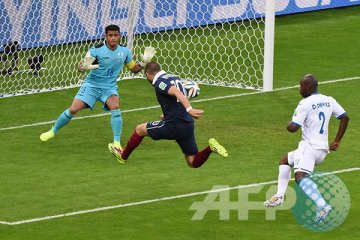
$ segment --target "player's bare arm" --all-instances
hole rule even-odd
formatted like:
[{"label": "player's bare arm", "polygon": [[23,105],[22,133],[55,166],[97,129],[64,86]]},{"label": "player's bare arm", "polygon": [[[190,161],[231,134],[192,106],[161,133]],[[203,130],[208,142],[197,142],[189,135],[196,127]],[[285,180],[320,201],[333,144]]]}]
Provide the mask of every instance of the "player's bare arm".
[{"label": "player's bare arm", "polygon": [[140,72],[143,68],[139,63],[135,63],[135,61],[131,61],[130,63],[126,64],[126,66],[131,72],[136,74],[136,73]]},{"label": "player's bare arm", "polygon": [[293,122],[289,122],[288,127],[287,125],[287,130],[290,132],[295,132],[299,130],[300,129],[300,125],[297,124]]},{"label": "player's bare arm", "polygon": [[182,92],[178,90],[175,86],[173,86],[169,88],[168,94],[172,96],[175,96],[184,107],[189,114],[193,117],[197,119],[201,117],[202,117],[204,111],[200,109],[193,109],[189,101]]},{"label": "player's bare arm", "polygon": [[342,116],[340,120],[338,131],[336,135],[335,139],[330,146],[330,150],[332,151],[336,151],[338,148],[340,144],[341,140],[345,133],[348,125],[349,118],[347,114],[346,114]]}]

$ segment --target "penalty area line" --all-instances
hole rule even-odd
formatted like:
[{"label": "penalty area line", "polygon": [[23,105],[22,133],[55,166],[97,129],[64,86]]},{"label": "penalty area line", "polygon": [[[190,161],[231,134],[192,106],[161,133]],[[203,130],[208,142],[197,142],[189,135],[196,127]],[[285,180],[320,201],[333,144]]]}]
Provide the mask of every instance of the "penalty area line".
[{"label": "penalty area line", "polygon": [[[277,179],[273,181],[263,182],[244,185],[241,185],[213,190],[209,190],[200,192],[195,192],[191,193],[172,196],[159,198],[128,203],[110,206],[102,207],[91,209],[72,212],[61,214],[49,216],[34,218],[11,222],[5,221],[0,221],[0,224],[7,225],[19,225],[29,223],[42,221],[72,216],[103,211],[114,209],[122,208],[152,203],[172,200],[177,199],[185,198],[207,194],[220,192],[232,190],[237,189],[241,189],[260,186],[266,185],[273,184],[277,183]],[[348,172],[359,171],[360,167],[354,167],[356,168],[351,168],[322,173],[322,175],[326,175],[333,174]],[[295,180],[292,177],[291,181]]]},{"label": "penalty area line", "polygon": [[[296,85],[294,86],[284,87],[275,89],[271,91],[267,92],[258,91],[254,92],[249,92],[229,95],[209,98],[204,99],[194,100],[191,101],[192,103],[203,102],[218,100],[232,98],[245,96],[250,95],[260,94],[278,91],[282,91],[297,88],[300,86]],[[35,123],[16,126],[0,128],[0,131],[12,130],[30,127],[45,125],[54,124],[55,120],[50,121],[40,122]],[[350,77],[352,78],[347,78],[331,80],[320,82],[318,83],[321,84],[328,84],[348,81],[360,79],[360,77]],[[122,110],[122,113],[124,113],[140,111],[159,108],[161,107],[157,104],[156,106],[152,106],[132,109],[124,110]],[[109,113],[100,113],[102,114],[98,114],[76,117],[73,118],[72,121],[77,120],[100,117],[105,116],[111,114]]]}]

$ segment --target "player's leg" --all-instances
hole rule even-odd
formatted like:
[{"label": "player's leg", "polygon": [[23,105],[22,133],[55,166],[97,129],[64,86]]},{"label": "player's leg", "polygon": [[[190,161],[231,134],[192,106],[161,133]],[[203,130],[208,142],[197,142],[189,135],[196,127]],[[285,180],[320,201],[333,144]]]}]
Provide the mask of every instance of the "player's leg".
[{"label": "player's leg", "polygon": [[213,138],[209,140],[209,145],[200,151],[198,149],[195,138],[194,133],[194,123],[188,123],[181,125],[177,125],[178,130],[177,133],[176,140],[181,149],[184,154],[186,160],[189,167],[198,168],[202,166],[209,158],[210,154],[214,152],[224,157],[228,156],[226,149],[221,145]]},{"label": "player's leg", "polygon": [[190,136],[191,137],[176,140],[177,143],[180,147],[183,153],[184,153],[185,159],[189,167],[194,168],[198,168],[202,166],[207,160],[211,152],[210,148],[208,147],[203,150],[199,152],[198,149],[194,135]]},{"label": "player's leg", "polygon": [[307,146],[307,150],[305,152],[306,157],[300,160],[298,165],[294,165],[295,171],[295,181],[308,197],[313,200],[317,207],[316,222],[318,223],[322,223],[326,217],[330,212],[332,208],[325,200],[318,189],[316,184],[310,177],[310,176],[314,169],[315,164],[321,163],[324,159],[326,155],[326,151],[313,149],[312,150],[311,146]]},{"label": "player's leg", "polygon": [[297,182],[299,186],[309,198],[313,200],[317,206],[316,219],[315,221],[320,224],[322,224],[323,223],[325,219],[332,210],[332,206],[327,203],[321,194],[317,187],[316,183],[309,177],[311,175],[306,172],[299,171],[295,173],[296,182]]},{"label": "player's leg", "polygon": [[266,201],[265,200],[264,205],[267,207],[271,207],[280,206],[284,203],[285,195],[286,190],[291,177],[291,166],[293,166],[295,151],[292,151],[287,154],[280,160],[279,165],[278,181],[277,192],[276,194]]},{"label": "player's leg", "polygon": [[[208,159],[211,153],[215,152],[216,153],[223,157],[227,157],[228,155],[226,149],[221,145],[214,139],[216,141],[216,145],[214,144],[215,142],[214,141],[210,142],[209,141],[209,145],[205,147],[205,148],[193,155],[189,155],[189,154],[184,152],[185,154],[185,158],[189,166],[195,168],[201,167]],[[216,146],[216,148],[213,148],[212,150],[212,146]]]},{"label": "player's leg", "polygon": [[76,113],[83,109],[87,107],[86,102],[85,104],[82,100],[76,99],[74,99],[70,107],[70,108],[67,109],[62,113],[60,115],[57,119],[53,127],[48,131],[41,134],[40,137],[41,141],[47,141],[55,136],[61,128],[68,124]]},{"label": "player's leg", "polygon": [[111,113],[110,124],[112,129],[113,135],[113,142],[108,144],[108,148],[111,153],[115,156],[120,163],[124,163],[124,162],[121,157],[121,153],[122,149],[120,142],[122,131],[122,122],[123,124],[121,111],[119,107],[119,98],[118,93],[116,88],[109,88],[111,89],[107,89],[103,90],[99,99],[104,105],[103,108],[105,111],[110,111]]},{"label": "player's leg", "polygon": [[69,123],[74,115],[81,110],[87,107],[89,107],[92,109],[96,102],[96,93],[93,88],[89,87],[86,87],[82,86],[79,90],[72,103],[69,109],[67,109],[59,116],[54,125],[49,131],[44,133],[39,136],[42,141],[46,141],[54,137],[57,132],[64,126]]},{"label": "player's leg", "polygon": [[174,140],[176,136],[177,135],[173,135],[178,131],[173,131],[175,126],[171,123],[166,123],[165,121],[159,120],[161,121],[154,121],[145,123],[138,125],[129,140],[124,150],[123,150],[121,155],[124,160],[128,159],[128,158],[134,149],[139,146],[141,142],[145,136],[149,136],[154,140],[165,139],[169,139]]},{"label": "player's leg", "polygon": [[289,153],[288,155],[287,153],[280,161],[279,168],[278,181],[278,185],[277,192],[275,195],[275,196],[284,198],[287,187],[291,177],[291,167],[293,164],[293,157],[291,156],[292,159],[291,160],[289,164],[289,158],[288,156],[293,154],[294,153]]},{"label": "player's leg", "polygon": [[147,128],[148,125],[151,126],[151,122],[149,123],[144,123],[137,125],[132,135],[128,141],[126,146],[124,150],[121,153],[121,158],[126,161],[134,149],[138,147],[142,141],[144,137],[148,135]]},{"label": "player's leg", "polygon": [[315,183],[310,177],[314,169],[315,163],[315,156],[314,152],[317,150],[313,150],[310,146],[308,146],[303,158],[297,163],[294,165],[295,173],[295,181],[304,192],[307,195],[315,202],[318,208],[322,208],[327,204],[321,195]]},{"label": "player's leg", "polygon": [[86,103],[81,100],[77,99],[74,99],[69,109],[65,110],[60,116],[54,125],[53,129],[55,133],[55,134],[64,126],[70,122],[74,115],[80,111],[81,110],[87,107]]},{"label": "player's leg", "polygon": [[112,95],[107,98],[107,99],[105,103],[107,108],[103,108],[111,111],[111,118],[110,122],[113,134],[114,146],[120,148],[121,148],[120,142],[122,131],[122,127],[123,123],[121,111],[119,107],[119,97],[116,95]]},{"label": "player's leg", "polygon": [[188,166],[194,168],[198,168],[202,166],[208,159],[210,155],[212,152],[209,146],[205,147],[205,148],[193,155],[188,155],[188,153],[184,153]]},{"label": "player's leg", "polygon": [[208,143],[210,144],[200,151],[196,152],[194,155],[191,155],[187,152],[183,151],[185,155],[185,158],[189,166],[195,168],[201,167],[208,159],[210,155],[210,154],[214,152],[219,154],[221,156],[225,157],[227,156],[227,152],[225,148],[218,143],[217,149],[219,149],[223,148],[222,153],[226,153],[226,155],[224,154],[220,154],[216,151],[212,150],[210,143]]}]

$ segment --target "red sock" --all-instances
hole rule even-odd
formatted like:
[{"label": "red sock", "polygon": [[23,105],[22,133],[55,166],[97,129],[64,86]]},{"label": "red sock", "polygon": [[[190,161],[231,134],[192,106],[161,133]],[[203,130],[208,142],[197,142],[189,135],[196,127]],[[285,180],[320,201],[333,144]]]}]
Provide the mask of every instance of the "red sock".
[{"label": "red sock", "polygon": [[127,160],[129,156],[134,149],[139,146],[144,137],[143,136],[139,136],[136,132],[137,131],[134,131],[128,142],[126,147],[123,151],[122,154],[122,158],[125,160]]},{"label": "red sock", "polygon": [[197,168],[201,166],[205,163],[212,152],[209,146],[208,146],[196,154],[194,160],[192,162],[192,166],[195,168]]}]

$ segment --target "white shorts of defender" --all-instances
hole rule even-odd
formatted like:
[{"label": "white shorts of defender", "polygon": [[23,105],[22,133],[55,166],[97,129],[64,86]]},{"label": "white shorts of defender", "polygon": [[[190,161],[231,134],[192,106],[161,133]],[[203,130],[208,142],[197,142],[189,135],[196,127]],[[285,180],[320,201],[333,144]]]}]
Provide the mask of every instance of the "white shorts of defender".
[{"label": "white shorts of defender", "polygon": [[328,152],[327,150],[321,149],[313,149],[311,145],[310,144],[303,141],[300,141],[297,149],[293,151],[288,153],[288,161],[289,165],[293,167],[295,173],[299,171],[305,172],[310,174],[313,172],[315,164],[316,165],[318,165],[323,162]]}]

